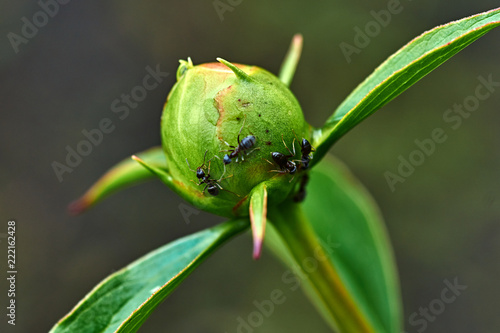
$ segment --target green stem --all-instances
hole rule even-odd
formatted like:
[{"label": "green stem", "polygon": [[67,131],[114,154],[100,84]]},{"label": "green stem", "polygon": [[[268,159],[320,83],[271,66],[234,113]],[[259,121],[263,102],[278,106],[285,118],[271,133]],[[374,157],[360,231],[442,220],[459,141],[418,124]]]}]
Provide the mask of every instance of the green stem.
[{"label": "green stem", "polygon": [[[374,332],[374,330],[366,320],[344,286],[331,260],[327,260],[328,256],[302,210],[300,205],[287,201],[277,209],[270,211],[269,218],[280,235],[293,257],[300,266],[306,275],[314,290],[322,301],[329,314],[333,319],[340,332],[345,333],[351,333]],[[310,262],[311,258],[315,258],[318,266],[313,270],[304,266],[305,263]]]}]

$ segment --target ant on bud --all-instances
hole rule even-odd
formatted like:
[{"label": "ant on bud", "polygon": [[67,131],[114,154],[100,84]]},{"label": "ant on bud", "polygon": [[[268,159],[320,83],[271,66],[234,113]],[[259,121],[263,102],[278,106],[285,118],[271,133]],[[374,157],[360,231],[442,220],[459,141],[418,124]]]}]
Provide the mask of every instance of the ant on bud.
[{"label": "ant on bud", "polygon": [[186,157],[186,161],[190,170],[196,173],[196,175],[199,180],[198,186],[203,184],[207,184],[206,185],[201,193],[204,193],[206,189],[210,195],[215,196],[219,195],[219,189],[229,192],[238,196],[236,193],[223,189],[220,183],[222,180],[230,177],[233,175],[223,178],[226,171],[225,164],[223,164],[224,170],[221,176],[218,180],[212,179],[210,175],[210,170],[211,160],[215,157],[220,160],[218,156],[214,155],[212,159],[208,160],[208,169],[206,174],[204,170],[205,165],[205,161],[208,150],[206,150],[204,156],[203,162],[201,166],[197,167],[196,170],[192,170]]},{"label": "ant on bud", "polygon": [[[273,161],[279,166],[280,170],[271,170],[268,172],[277,172],[282,174],[287,173],[294,175],[297,170],[297,164],[292,160],[288,159],[295,156],[295,138],[292,143],[293,152],[288,148],[284,140],[282,134],[282,140],[284,145],[288,151],[290,155],[286,155],[279,152],[272,152],[271,154]],[[272,165],[274,164],[266,159],[265,160]],[[294,178],[292,176],[291,182]]]},{"label": "ant on bud", "polygon": [[238,156],[241,152],[241,160],[244,161],[243,152],[247,155],[255,150],[261,148],[254,148],[252,151],[245,152],[250,149],[255,145],[256,141],[256,137],[253,135],[249,135],[244,138],[240,141],[240,135],[245,123],[246,119],[246,114],[242,125],[237,138],[238,144],[236,147],[228,144],[225,140],[224,143],[232,149],[228,150],[222,150],[230,153],[223,156],[223,161],[224,165],[231,163],[232,159],[236,157],[236,162],[238,162]]},{"label": "ant on bud", "polygon": [[[311,146],[310,142],[307,139],[303,138],[301,144],[300,143],[301,149],[301,153],[302,155],[300,160],[297,161],[301,162],[301,169],[306,170],[309,168],[309,163],[312,158],[313,160],[313,157],[311,153],[315,151],[315,148]],[[294,135],[297,139],[297,137],[294,130]]]}]

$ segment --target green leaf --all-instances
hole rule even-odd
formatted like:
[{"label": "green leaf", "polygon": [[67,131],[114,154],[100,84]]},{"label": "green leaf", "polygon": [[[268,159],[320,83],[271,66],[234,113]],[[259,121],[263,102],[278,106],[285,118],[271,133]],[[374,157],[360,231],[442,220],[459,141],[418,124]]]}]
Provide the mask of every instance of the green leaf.
[{"label": "green leaf", "polygon": [[232,220],[211,228],[174,241],[150,253],[117,272],[111,275],[94,288],[75,308],[52,328],[51,333],[136,332],[153,311],[203,260],[223,243],[248,227],[248,219]]},{"label": "green leaf", "polygon": [[262,182],[252,190],[249,209],[250,219],[252,228],[253,244],[253,258],[257,260],[260,256],[265,233],[267,213],[267,190],[265,182]]},{"label": "green leaf", "polygon": [[[269,227],[266,243],[272,247],[285,262],[293,268],[297,263],[303,266],[303,272],[298,277],[303,283],[306,292],[331,326],[341,332],[381,332],[400,333],[402,312],[398,281],[394,259],[388,237],[378,210],[368,193],[344,166],[332,158],[327,158],[316,166],[311,172],[306,199],[302,205],[288,203],[269,213],[270,223],[276,228],[280,237]],[[288,246],[288,251],[284,251],[282,240]],[[329,260],[322,260],[324,254]],[[299,216],[302,207],[303,217]],[[299,213],[292,211],[298,209]]]},{"label": "green leaf", "polygon": [[279,75],[280,80],[287,86],[290,86],[298,63],[301,55],[303,42],[303,38],[301,34],[296,34],[293,38],[289,49],[282,64]]},{"label": "green leaf", "polygon": [[[111,194],[125,188],[147,180],[156,179],[155,175],[133,160],[129,157],[119,163],[111,168],[94,184],[88,189],[84,195],[70,204],[68,209],[71,214],[79,214],[81,213]],[[166,168],[166,161],[162,147],[154,147],[136,154],[142,159],[155,166],[159,167]]]},{"label": "green leaf", "polygon": [[363,120],[400,94],[426,75],[464,48],[500,24],[500,8],[482,13],[437,27],[420,35],[387,59],[345,99],[322,128],[316,130],[313,135],[313,145],[317,149],[313,163],[318,161],[338,139]]}]

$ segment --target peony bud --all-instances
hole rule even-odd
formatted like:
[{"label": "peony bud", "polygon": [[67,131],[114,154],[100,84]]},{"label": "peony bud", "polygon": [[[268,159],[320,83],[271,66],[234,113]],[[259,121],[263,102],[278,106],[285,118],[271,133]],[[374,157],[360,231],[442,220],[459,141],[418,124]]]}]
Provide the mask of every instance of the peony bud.
[{"label": "peony bud", "polygon": [[167,160],[168,172],[175,185],[173,189],[185,199],[197,207],[222,216],[244,216],[249,214],[249,195],[256,186],[264,182],[267,189],[269,205],[276,205],[295,193],[299,186],[297,181],[302,177],[301,144],[303,138],[308,138],[310,127],[305,121],[299,103],[289,89],[274,75],[259,67],[231,63],[219,58],[217,62],[194,66],[189,58],[186,62],[182,60],[177,72],[177,81],[168,96],[163,112],[161,123],[162,144]]}]

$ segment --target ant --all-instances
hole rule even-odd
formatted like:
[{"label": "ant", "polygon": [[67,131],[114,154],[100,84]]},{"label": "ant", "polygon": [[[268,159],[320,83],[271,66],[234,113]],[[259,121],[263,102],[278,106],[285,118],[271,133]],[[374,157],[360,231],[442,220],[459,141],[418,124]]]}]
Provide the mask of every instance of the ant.
[{"label": "ant", "polygon": [[[232,159],[236,157],[241,153],[241,160],[244,161],[243,153],[251,148],[255,145],[256,139],[255,135],[249,135],[244,138],[240,141],[240,135],[243,128],[246,120],[246,115],[242,126],[238,134],[237,140],[238,144],[236,147],[228,144],[225,140],[224,143],[232,149],[230,150],[223,150],[229,152],[229,154],[224,155],[223,160],[224,165],[231,163]],[[261,148],[255,148],[245,154],[247,155],[255,150]],[[238,159],[235,161],[238,162]]]},{"label": "ant", "polygon": [[[203,194],[207,190],[210,195],[215,196],[219,195],[219,189],[224,190],[219,184],[221,180],[226,178],[222,178],[226,171],[224,164],[224,171],[221,176],[218,180],[212,179],[210,177],[210,164],[212,159],[208,160],[209,167],[208,165],[208,170],[207,174],[203,169],[205,165],[205,161],[208,150],[206,150],[205,153],[203,163],[202,165],[196,168],[196,170],[191,169],[187,157],[186,160],[188,166],[191,171],[195,172],[197,177],[201,181],[196,185],[206,184],[202,192]],[[214,156],[220,160],[219,156],[214,155]],[[236,195],[238,194],[225,190]]]},{"label": "ant", "polygon": [[[309,167],[309,163],[310,161],[313,157],[310,153],[315,151],[315,148],[311,146],[310,142],[307,139],[303,138],[301,144],[301,154],[302,154],[300,162],[302,163],[301,168],[306,171]],[[294,133],[295,137],[296,137],[295,131]]]},{"label": "ant", "polygon": [[[297,170],[297,166],[295,162],[289,160],[289,158],[295,156],[295,138],[292,143],[293,150],[293,154],[287,146],[284,140],[282,134],[282,140],[290,155],[285,155],[281,153],[277,152],[272,152],[271,155],[274,161],[280,168],[280,170],[272,170],[268,172],[276,172],[284,174],[285,173],[289,173],[293,175]],[[266,160],[268,163],[273,164],[267,160]],[[292,178],[290,182],[294,179]]]},{"label": "ant", "polygon": [[303,138],[301,144],[301,151],[302,155],[301,157],[302,169],[306,170],[309,168],[309,164],[310,160],[314,157],[310,153],[315,151],[315,148],[311,146],[311,145],[307,139]]}]

